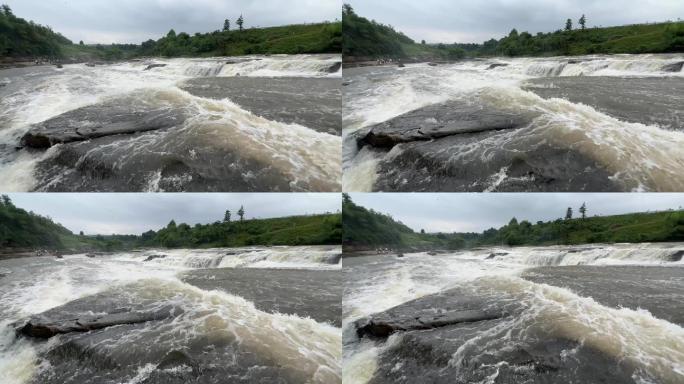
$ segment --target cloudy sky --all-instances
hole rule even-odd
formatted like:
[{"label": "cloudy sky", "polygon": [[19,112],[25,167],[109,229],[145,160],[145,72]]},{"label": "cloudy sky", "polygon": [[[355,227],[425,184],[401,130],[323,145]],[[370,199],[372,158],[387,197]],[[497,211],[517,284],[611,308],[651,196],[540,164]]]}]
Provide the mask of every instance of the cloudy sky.
[{"label": "cloudy sky", "polygon": [[586,15],[588,27],[617,25],[670,20],[684,17],[684,1],[680,0],[432,0],[344,0],[355,8],[357,14],[393,26],[418,42],[423,39],[429,42],[462,43],[480,43],[493,37],[500,38],[508,34],[512,28],[517,28],[519,32],[527,31],[533,34],[537,32],[550,32],[564,27],[566,19],[571,18],[575,24],[582,14]]},{"label": "cloudy sky", "polygon": [[17,16],[51,27],[76,43],[81,40],[87,43],[139,43],[151,38],[156,40],[164,35],[172,28],[177,32],[186,32],[190,34],[197,32],[208,32],[222,28],[224,19],[229,18],[234,26],[234,22],[242,13],[246,27],[258,26],[262,27],[307,22],[331,21],[341,18],[341,2],[337,0],[116,0],[1,0],[0,3],[7,3]]},{"label": "cloudy sky", "polygon": [[497,193],[493,194],[471,193],[448,194],[444,193],[389,193],[385,194],[351,193],[351,198],[356,204],[389,214],[417,231],[423,229],[429,232],[479,232],[492,227],[499,227],[505,224],[513,217],[531,222],[553,220],[564,216],[569,205],[576,214],[582,202],[586,202],[588,216],[615,214],[684,207],[684,194],[650,193],[516,193]]},{"label": "cloudy sky", "polygon": [[52,218],[76,233],[82,230],[87,234],[139,234],[150,229],[156,230],[166,225],[173,219],[178,223],[184,222],[193,225],[197,223],[207,223],[222,220],[226,209],[230,209],[234,217],[242,204],[246,213],[244,218],[263,218],[338,211],[341,207],[341,194],[329,193],[308,194],[304,193],[232,193],[228,194],[216,193],[197,194],[187,193],[124,194],[120,193],[17,193],[9,195],[16,206]]}]

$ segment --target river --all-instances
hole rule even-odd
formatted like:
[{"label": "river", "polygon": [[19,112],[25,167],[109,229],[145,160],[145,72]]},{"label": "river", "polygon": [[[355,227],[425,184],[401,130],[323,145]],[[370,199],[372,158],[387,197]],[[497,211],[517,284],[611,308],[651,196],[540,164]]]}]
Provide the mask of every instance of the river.
[{"label": "river", "polygon": [[[217,383],[232,382],[341,383],[341,297],[340,248],[333,246],[307,246],[303,247],[262,247],[211,249],[151,249],[127,252],[66,255],[60,258],[46,256],[0,260],[0,369],[3,384],[56,383]],[[107,324],[87,332],[66,331],[45,339],[22,335],[16,331],[29,322],[68,323],[75,327],[95,318]],[[148,315],[147,321],[134,320]]]},{"label": "river", "polygon": [[516,191],[544,192],[561,191],[684,191],[684,116],[684,57],[680,54],[660,54],[533,58],[492,58],[432,66],[428,63],[344,69],[343,120],[343,190],[348,191],[443,191],[447,192]]},{"label": "river", "polygon": [[102,65],[74,64],[60,68],[47,66],[0,70],[0,189],[7,191],[200,191],[339,191],[341,183],[340,92],[341,75],[339,55],[275,55],[217,58],[149,59]]},{"label": "river", "polygon": [[345,383],[550,383],[554,382],[668,384],[681,383],[684,379],[684,244],[667,243],[501,248],[487,248],[456,252],[344,257],[343,334],[343,374]]}]

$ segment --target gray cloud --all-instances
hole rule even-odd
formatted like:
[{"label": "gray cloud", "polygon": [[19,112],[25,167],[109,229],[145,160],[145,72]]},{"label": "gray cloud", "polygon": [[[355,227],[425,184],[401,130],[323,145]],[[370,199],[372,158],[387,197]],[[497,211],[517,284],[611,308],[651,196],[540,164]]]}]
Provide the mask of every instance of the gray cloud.
[{"label": "gray cloud", "polygon": [[66,0],[56,1],[34,0],[0,0],[0,3],[7,3],[18,16],[41,24],[50,26],[75,42],[82,40],[87,43],[139,43],[148,39],[157,39],[163,36],[172,28],[177,32],[186,32],[191,34],[216,30],[222,27],[224,19],[231,19],[232,23],[242,14],[245,20],[245,27],[259,26],[263,27],[296,23],[330,21],[341,18],[341,3],[334,0],[147,0]]},{"label": "gray cloud", "polygon": [[479,232],[492,227],[499,227],[507,223],[512,217],[533,222],[541,220],[546,221],[564,217],[566,209],[570,206],[576,212],[583,202],[586,202],[589,216],[673,209],[684,207],[684,193],[501,193],[490,194],[474,193],[385,193],[381,194],[365,193],[351,193],[351,198],[359,205],[389,214],[416,230],[424,229],[430,232]]},{"label": "gray cloud", "polygon": [[246,212],[246,218],[263,218],[338,211],[341,207],[341,195],[333,193],[208,193],[204,194],[182,193],[161,193],[155,194],[131,193],[14,193],[9,195],[16,206],[49,217],[65,226],[74,232],[83,231],[88,234],[139,234],[150,229],[158,229],[166,225],[172,219],[192,225],[196,223],[207,223],[222,220],[225,210],[229,209],[235,214],[242,204]]},{"label": "gray cloud", "polygon": [[500,38],[508,34],[512,28],[532,33],[541,32],[550,32],[564,27],[566,18],[571,18],[575,24],[582,14],[586,14],[588,26],[607,26],[673,20],[684,16],[684,1],[678,0],[490,0],[483,1],[464,0],[344,0],[353,6],[359,15],[393,26],[417,41],[424,39],[430,42],[443,42],[480,43],[492,37]]}]

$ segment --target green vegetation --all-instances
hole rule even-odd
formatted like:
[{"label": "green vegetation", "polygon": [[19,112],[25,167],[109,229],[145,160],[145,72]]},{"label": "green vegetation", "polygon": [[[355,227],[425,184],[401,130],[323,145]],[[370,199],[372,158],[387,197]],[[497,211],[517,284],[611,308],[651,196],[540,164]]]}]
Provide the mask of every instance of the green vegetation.
[{"label": "green vegetation", "polygon": [[564,29],[549,33],[539,33],[533,35],[525,31],[519,33],[517,29],[512,29],[508,36],[500,39],[491,39],[481,44],[426,44],[424,40],[419,44],[391,27],[359,17],[349,5],[343,5],[343,54],[358,60],[389,58],[420,61],[435,60],[453,60],[465,57],[500,56],[544,56],[602,54],[626,54],[684,52],[684,22],[667,22],[652,24],[641,24],[600,28],[586,28],[587,18],[584,14],[576,21],[581,29],[573,29],[573,19],[566,19]]},{"label": "green vegetation", "polygon": [[344,4],[342,14],[343,44],[343,56],[348,57],[370,59],[374,58],[413,59],[423,58],[424,59],[453,60],[465,57],[465,51],[459,47],[440,44],[437,45],[418,44],[402,33],[397,31],[391,26],[380,24],[357,15],[349,4]]},{"label": "green vegetation", "polygon": [[62,46],[72,44],[72,42],[60,34],[53,31],[48,27],[31,22],[15,16],[8,5],[2,5],[0,8],[0,57],[60,57],[62,54]]},{"label": "green vegetation", "polygon": [[519,222],[515,217],[507,224],[498,229],[491,228],[481,233],[426,233],[422,230],[418,233],[387,215],[355,205],[346,193],[343,202],[343,245],[354,248],[389,248],[402,250],[457,249],[482,246],[501,245],[517,246],[524,245],[539,245],[603,243],[625,243],[684,241],[684,210],[675,210],[660,212],[634,213],[620,215],[587,217],[586,213],[588,209],[584,203],[579,209],[582,217],[572,220],[572,207],[566,210],[566,218],[533,224],[525,220]]},{"label": "green vegetation", "polygon": [[224,30],[203,34],[197,33],[193,37],[183,32],[177,34],[173,29],[164,37],[156,41],[150,40],[143,43],[135,53],[136,56],[195,57],[226,56],[233,56],[253,54],[293,54],[316,53],[340,53],[342,48],[342,31],[340,22],[293,25],[264,28],[255,28],[243,29],[238,19],[239,30],[229,30],[229,23],[224,25]]},{"label": "green vegetation", "polygon": [[16,207],[7,195],[0,198],[0,250],[11,251],[43,249],[70,252],[101,251],[111,251],[143,247],[189,248],[234,247],[253,245],[297,245],[340,244],[342,233],[341,215],[337,213],[262,219],[244,219],[245,210],[241,206],[238,213],[240,221],[232,223],[227,210],[224,221],[207,224],[197,224],[192,227],[186,223],[176,224],[174,220],[158,231],[148,231],[140,236],[132,235],[105,235],[85,236],[82,231],[77,235],[50,219]]},{"label": "green vegetation", "polygon": [[0,59],[45,60],[67,62],[100,61],[113,61],[147,56],[188,57],[231,56],[253,54],[294,54],[317,53],[340,53],[342,48],[342,26],[340,22],[329,22],[293,25],[264,28],[243,28],[245,20],[242,15],[237,20],[238,30],[230,31],[230,20],[226,19],[221,31],[206,33],[197,33],[192,36],[185,32],[177,33],[172,30],[165,36],[157,40],[149,40],[140,44],[86,45],[81,41],[76,45],[60,34],[52,31],[49,27],[42,26],[14,16],[9,6],[3,5],[0,9]]}]

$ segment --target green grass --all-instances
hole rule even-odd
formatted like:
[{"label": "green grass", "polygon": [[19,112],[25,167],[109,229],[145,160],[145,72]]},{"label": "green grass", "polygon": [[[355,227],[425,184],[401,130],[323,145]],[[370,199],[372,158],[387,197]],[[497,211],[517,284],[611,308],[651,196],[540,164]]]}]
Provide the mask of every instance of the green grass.
[{"label": "green grass", "polygon": [[452,249],[506,244],[511,246],[528,245],[580,244],[595,243],[627,243],[684,241],[684,210],[675,210],[660,212],[631,213],[621,215],[580,218],[565,220],[561,219],[533,224],[525,220],[519,222],[514,218],[507,224],[497,229],[492,228],[480,233],[421,233],[416,232],[387,215],[354,204],[346,195],[343,204],[343,245],[353,248],[389,248],[405,250]]}]

